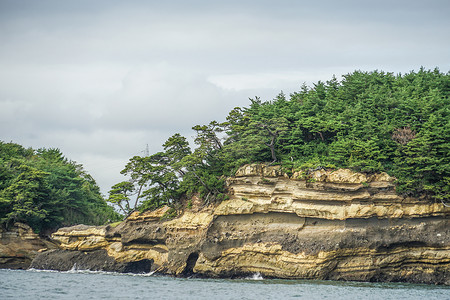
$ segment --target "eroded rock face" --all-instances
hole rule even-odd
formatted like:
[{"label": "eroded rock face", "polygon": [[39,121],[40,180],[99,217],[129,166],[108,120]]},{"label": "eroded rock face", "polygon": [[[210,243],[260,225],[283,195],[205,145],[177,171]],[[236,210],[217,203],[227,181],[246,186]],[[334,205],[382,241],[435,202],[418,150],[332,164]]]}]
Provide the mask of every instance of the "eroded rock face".
[{"label": "eroded rock face", "polygon": [[[293,216],[287,218],[285,223],[272,222],[264,224],[264,219],[279,218],[276,213],[234,216],[221,216],[211,228],[212,238],[205,242],[194,271],[209,276],[234,276],[258,272],[270,277],[287,278],[331,279],[375,281],[389,280],[449,284],[448,278],[450,259],[449,235],[448,222],[439,218],[398,220],[392,219],[381,220],[376,218],[366,219],[356,219],[341,221],[306,218],[305,223],[301,218],[296,229]],[[232,227],[243,222],[256,225],[243,236]],[[224,230],[226,226],[236,234],[227,237],[230,233]]]},{"label": "eroded rock face", "polygon": [[36,269],[49,269],[62,271],[77,270],[105,271],[108,272],[135,273],[147,273],[151,271],[152,261],[145,259],[127,262],[119,262],[109,255],[104,249],[85,252],[83,251],[57,250],[55,249],[42,253],[34,259],[30,267]]},{"label": "eroded rock face", "polygon": [[290,178],[279,175],[279,167],[273,167],[249,165],[239,169],[235,177],[228,179],[229,188],[232,195],[231,199],[220,204],[216,211],[218,215],[243,214],[260,212],[264,213],[277,211],[294,213],[301,217],[308,217],[339,220],[354,218],[368,218],[372,217],[385,218],[419,217],[432,216],[445,216],[449,213],[441,203],[431,203],[412,198],[405,198],[398,196],[395,192],[394,178],[384,173],[369,176],[361,173],[355,173],[349,170],[343,169],[335,171],[318,170],[310,174],[306,181],[301,174],[296,173]]},{"label": "eroded rock face", "polygon": [[[160,220],[168,208],[141,214],[135,213],[117,227],[96,227],[80,226],[61,229],[52,237],[60,243],[60,248],[73,254],[72,262],[76,261],[78,253],[95,253],[100,251],[121,266],[135,262],[151,262],[150,271],[176,275],[197,275],[215,277],[238,277],[258,272],[267,277],[377,281],[400,281],[442,284],[450,285],[450,210],[441,203],[431,203],[411,198],[403,198],[395,194],[394,178],[384,173],[370,176],[345,170],[331,171],[317,170],[305,178],[304,174],[295,173],[290,177],[283,173],[278,166],[248,165],[238,170],[235,177],[227,179],[230,198],[217,206],[204,208],[198,211],[186,211],[179,217],[169,221]],[[56,253],[42,253],[37,259],[48,255],[47,260]],[[116,267],[116,271],[123,271],[123,267]]]},{"label": "eroded rock face", "polygon": [[0,228],[0,268],[19,269],[27,269],[34,258],[38,253],[45,250],[58,248],[55,244],[43,239],[33,232],[33,230],[28,225],[20,223],[16,223],[9,229]]}]

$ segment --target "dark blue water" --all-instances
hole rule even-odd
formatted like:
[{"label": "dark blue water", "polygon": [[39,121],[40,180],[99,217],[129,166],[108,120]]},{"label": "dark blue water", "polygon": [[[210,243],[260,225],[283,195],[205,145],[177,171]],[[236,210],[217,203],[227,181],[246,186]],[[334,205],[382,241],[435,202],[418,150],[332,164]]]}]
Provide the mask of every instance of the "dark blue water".
[{"label": "dark blue water", "polygon": [[40,271],[34,270],[0,270],[0,299],[75,299],[79,300],[90,299],[252,299],[354,299],[362,300],[369,299],[391,299],[450,300],[450,287],[442,286],[389,283],[369,283],[322,281],[290,280],[273,280],[263,279],[259,276],[240,280],[214,279],[185,279],[161,276],[143,275],[129,275],[113,273],[101,273],[81,271],[67,272]]}]

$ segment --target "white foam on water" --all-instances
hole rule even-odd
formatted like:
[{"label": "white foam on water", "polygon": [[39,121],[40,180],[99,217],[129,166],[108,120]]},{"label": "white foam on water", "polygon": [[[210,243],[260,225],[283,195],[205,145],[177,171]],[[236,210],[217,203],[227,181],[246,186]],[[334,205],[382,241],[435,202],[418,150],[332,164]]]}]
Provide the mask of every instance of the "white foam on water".
[{"label": "white foam on water", "polygon": [[257,272],[258,273],[255,273],[245,279],[252,280],[264,280],[264,279],[261,273]]}]

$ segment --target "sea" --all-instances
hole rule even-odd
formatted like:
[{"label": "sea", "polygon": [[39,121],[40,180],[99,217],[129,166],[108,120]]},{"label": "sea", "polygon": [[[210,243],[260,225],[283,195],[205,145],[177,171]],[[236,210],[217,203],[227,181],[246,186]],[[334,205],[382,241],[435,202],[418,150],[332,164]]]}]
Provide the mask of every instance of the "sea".
[{"label": "sea", "polygon": [[92,299],[206,299],[210,300],[223,299],[339,299],[380,299],[384,300],[391,299],[450,300],[450,286],[444,286],[398,283],[375,283],[332,281],[264,279],[259,273],[242,279],[215,279],[179,278],[149,274],[126,274],[73,270],[65,272],[34,270],[15,270],[1,269],[0,274],[0,299],[75,299],[79,300]]}]

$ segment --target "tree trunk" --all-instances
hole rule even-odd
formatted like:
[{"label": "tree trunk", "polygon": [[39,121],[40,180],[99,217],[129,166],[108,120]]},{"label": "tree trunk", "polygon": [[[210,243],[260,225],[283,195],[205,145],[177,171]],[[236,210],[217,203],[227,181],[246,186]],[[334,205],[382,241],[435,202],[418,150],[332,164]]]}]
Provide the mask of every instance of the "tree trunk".
[{"label": "tree trunk", "polygon": [[272,163],[275,163],[277,160],[277,158],[275,154],[275,143],[276,135],[272,135],[271,143],[270,144],[266,143],[264,144],[269,147],[271,151],[272,161],[273,159]]},{"label": "tree trunk", "polygon": [[144,185],[142,185],[144,184],[140,185],[137,196],[135,202],[133,209],[133,211],[136,209],[140,196],[142,189]]}]

